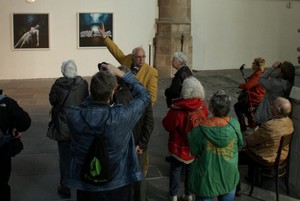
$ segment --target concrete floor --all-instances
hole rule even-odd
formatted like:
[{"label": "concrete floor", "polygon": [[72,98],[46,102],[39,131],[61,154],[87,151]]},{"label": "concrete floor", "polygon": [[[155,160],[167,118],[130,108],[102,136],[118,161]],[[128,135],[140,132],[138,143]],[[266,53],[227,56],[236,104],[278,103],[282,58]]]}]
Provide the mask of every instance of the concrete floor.
[{"label": "concrete floor", "polygon": [[[47,124],[49,120],[49,112],[50,106],[48,100],[48,94],[55,79],[34,79],[30,80],[0,80],[0,86],[4,91],[4,93],[13,98],[29,113],[32,119],[32,126],[22,137],[25,148],[21,153],[13,159],[13,168],[10,182],[12,189],[12,201],[59,201],[76,200],[75,191],[72,191],[72,197],[69,199],[63,199],[57,193],[57,186],[59,182],[58,161],[58,152],[56,143],[46,137]],[[148,188],[148,201],[168,201],[168,175],[169,165],[164,158],[168,155],[167,144],[168,134],[161,125],[161,121],[167,111],[166,104],[164,98],[164,89],[169,86],[171,78],[160,78],[159,83],[158,100],[154,107],[155,125],[155,129],[151,138],[149,148],[150,166],[147,180]],[[201,81],[206,91],[207,98],[218,89],[224,89],[232,98],[232,102],[235,103],[237,96],[237,84],[244,81],[239,70],[221,70],[219,71],[203,71],[195,72],[195,76]],[[254,200],[265,201],[275,200],[274,187],[269,185],[263,188],[255,187],[252,197],[247,196],[250,188],[246,181],[242,181],[242,196],[235,199],[238,201],[250,201]],[[280,200],[285,201],[290,201],[299,200],[300,197],[299,192],[291,192],[291,196],[285,196],[284,187],[281,188]],[[248,167],[242,166],[240,168],[242,180],[243,178]],[[235,117],[233,109],[230,114]],[[184,189],[181,188],[181,194]],[[252,72],[248,72],[248,76]]]}]

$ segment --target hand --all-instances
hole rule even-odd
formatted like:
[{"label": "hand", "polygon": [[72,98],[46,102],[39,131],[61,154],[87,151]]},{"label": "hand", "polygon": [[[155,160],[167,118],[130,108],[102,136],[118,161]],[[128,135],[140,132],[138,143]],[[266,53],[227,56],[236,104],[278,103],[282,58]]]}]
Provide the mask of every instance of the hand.
[{"label": "hand", "polygon": [[143,152],[142,148],[138,145],[136,147],[136,151],[138,155],[141,155]]},{"label": "hand", "polygon": [[105,31],[105,27],[103,22],[102,22],[99,27],[98,29],[100,34],[103,39],[104,39],[108,36],[107,35]]},{"label": "hand", "polygon": [[280,68],[281,64],[282,63],[278,61],[276,62],[271,66],[275,69]]},{"label": "hand", "polygon": [[22,134],[23,133],[19,132],[14,128],[12,134],[13,134],[13,138],[20,138]]},{"label": "hand", "polygon": [[122,77],[125,73],[113,65],[108,63],[108,64],[103,63],[101,66],[101,69],[106,70],[112,74],[118,77]]}]

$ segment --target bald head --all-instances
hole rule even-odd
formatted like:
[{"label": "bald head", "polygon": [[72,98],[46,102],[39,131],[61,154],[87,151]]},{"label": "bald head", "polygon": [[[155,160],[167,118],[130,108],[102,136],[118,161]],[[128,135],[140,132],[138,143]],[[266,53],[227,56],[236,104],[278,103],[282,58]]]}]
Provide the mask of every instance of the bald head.
[{"label": "bald head", "polygon": [[288,116],[290,114],[291,110],[291,104],[289,100],[285,98],[281,97],[277,97],[273,103],[273,105],[276,109],[277,110],[273,112],[273,113],[285,116]]}]

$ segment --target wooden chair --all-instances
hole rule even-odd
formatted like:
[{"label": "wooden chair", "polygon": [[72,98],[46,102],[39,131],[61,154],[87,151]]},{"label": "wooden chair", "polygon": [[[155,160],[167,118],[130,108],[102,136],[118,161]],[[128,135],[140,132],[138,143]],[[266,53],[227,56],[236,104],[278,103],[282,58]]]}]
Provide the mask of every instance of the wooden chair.
[{"label": "wooden chair", "polygon": [[[255,183],[257,183],[256,179],[260,178],[261,180],[259,183],[262,184],[261,176],[275,178],[276,192],[276,201],[280,200],[279,199],[279,178],[283,176],[285,176],[285,181],[286,191],[288,195],[289,193],[289,161],[290,155],[291,141],[293,134],[294,133],[281,137],[279,148],[278,148],[276,160],[272,166],[267,166],[260,164],[256,162],[254,166],[254,173],[251,184],[251,188],[249,194],[249,196],[251,196],[254,188]],[[284,161],[280,160],[282,150],[286,146],[287,146],[288,144],[289,148],[288,154],[285,160]]]}]

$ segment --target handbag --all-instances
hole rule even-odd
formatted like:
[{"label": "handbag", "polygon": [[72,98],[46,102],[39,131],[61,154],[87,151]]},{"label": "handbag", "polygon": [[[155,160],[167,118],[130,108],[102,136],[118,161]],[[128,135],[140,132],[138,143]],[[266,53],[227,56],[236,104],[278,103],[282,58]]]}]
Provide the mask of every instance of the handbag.
[{"label": "handbag", "polygon": [[65,103],[75,82],[75,78],[73,82],[73,83],[67,94],[62,103],[62,104],[57,107],[52,107],[51,112],[51,119],[48,124],[48,127],[46,136],[51,139],[57,141],[61,141],[62,136],[60,135],[61,123],[59,120],[59,113],[61,109]]}]

